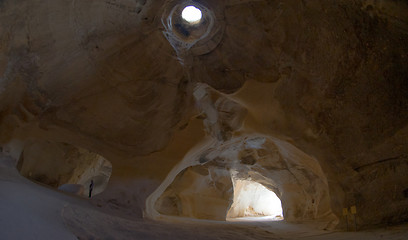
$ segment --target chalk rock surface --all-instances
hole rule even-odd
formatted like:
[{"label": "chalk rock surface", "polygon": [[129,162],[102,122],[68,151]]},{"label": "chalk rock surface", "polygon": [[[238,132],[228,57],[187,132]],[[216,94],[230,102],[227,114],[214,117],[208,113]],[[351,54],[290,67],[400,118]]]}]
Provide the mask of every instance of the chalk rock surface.
[{"label": "chalk rock surface", "polygon": [[[282,202],[283,216],[287,222],[324,222],[324,228],[346,228],[343,209],[356,206],[358,224],[366,227],[408,221],[408,5],[406,1],[341,0],[337,1],[210,0],[196,1],[99,0],[79,1],[51,0],[1,0],[0,5],[0,144],[2,152],[11,157],[22,175],[55,188],[63,184],[81,184],[87,190],[90,180],[94,180],[97,194],[106,188],[106,193],[95,200],[95,204],[117,210],[128,210],[128,217],[160,219],[193,218],[198,219],[227,220],[240,181],[253,181],[276,193]],[[188,4],[195,4],[203,11],[203,19],[195,26],[180,18],[180,11]]]}]

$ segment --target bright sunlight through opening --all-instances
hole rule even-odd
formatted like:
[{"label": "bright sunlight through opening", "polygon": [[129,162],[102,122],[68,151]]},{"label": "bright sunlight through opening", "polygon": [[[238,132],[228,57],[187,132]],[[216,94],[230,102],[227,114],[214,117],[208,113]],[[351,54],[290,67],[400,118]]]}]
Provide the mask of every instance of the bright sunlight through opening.
[{"label": "bright sunlight through opening", "polygon": [[234,185],[234,198],[233,203],[227,215],[227,221],[276,221],[283,220],[282,208],[281,201],[274,192],[269,190],[262,185],[256,182],[245,180],[237,180]]},{"label": "bright sunlight through opening", "polygon": [[194,6],[186,6],[182,12],[182,18],[191,24],[195,24],[199,23],[202,17],[202,13],[200,9],[199,9]]}]

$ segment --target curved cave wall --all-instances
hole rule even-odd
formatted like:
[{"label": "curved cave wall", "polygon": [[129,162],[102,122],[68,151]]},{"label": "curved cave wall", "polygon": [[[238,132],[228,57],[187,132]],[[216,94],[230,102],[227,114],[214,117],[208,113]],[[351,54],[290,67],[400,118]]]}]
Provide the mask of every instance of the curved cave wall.
[{"label": "curved cave wall", "polygon": [[75,193],[88,197],[88,189],[92,179],[94,182],[93,195],[100,193],[107,187],[112,170],[112,166],[110,162],[98,154],[64,143],[44,141],[34,141],[25,143],[16,167],[19,171],[21,175],[31,180],[56,188],[68,191],[75,188]]},{"label": "curved cave wall", "polygon": [[[159,1],[129,0],[52,1],[4,0],[0,2],[0,141],[4,152],[19,160],[21,151],[7,146],[23,144],[35,138],[40,141],[24,148],[20,169],[27,175],[33,167],[41,173],[43,166],[54,166],[61,171],[61,179],[49,174],[46,181],[54,186],[72,178],[67,168],[61,167],[56,162],[75,158],[56,157],[71,149],[86,149],[112,161],[115,183],[107,187],[116,195],[108,197],[115,202],[125,190],[115,191],[122,184],[135,181],[153,183],[146,192],[152,193],[146,202],[146,216],[154,218],[164,215],[223,219],[231,203],[234,179],[252,179],[277,193],[282,202],[285,219],[289,221],[324,220],[331,226],[343,228],[346,224],[341,210],[356,205],[358,225],[365,226],[400,223],[408,220],[407,176],[408,106],[408,44],[408,7],[406,1],[341,0],[337,1],[277,1],[225,0],[182,1],[168,0]],[[185,26],[178,15],[183,7],[192,2],[203,10],[205,20],[195,28]],[[204,201],[215,209],[206,214],[196,194],[205,194]],[[266,140],[256,147],[246,142],[257,138]],[[141,216],[144,204],[138,201],[136,213]],[[138,192],[130,192],[127,196],[131,200]]]},{"label": "curved cave wall", "polygon": [[187,169],[180,174],[155,204],[156,208],[161,214],[202,219],[219,220],[225,220],[226,215],[230,204],[232,191],[232,183],[227,170],[214,167],[207,168],[194,167]]},{"label": "curved cave wall", "polygon": [[[247,136],[239,138],[234,138],[228,141],[212,145],[208,148],[203,150],[195,158],[183,159],[183,165],[187,167],[177,174],[173,180],[164,182],[165,191],[153,194],[161,195],[158,199],[150,199],[154,205],[154,209],[148,209],[148,215],[157,210],[158,214],[174,216],[218,220],[226,220],[229,209],[233,205],[234,191],[233,183],[239,180],[248,180],[260,183],[275,192],[281,200],[285,221],[294,222],[313,220],[326,221],[328,225],[335,225],[339,221],[332,211],[330,201],[330,194],[327,180],[318,162],[292,145],[278,140],[259,136]],[[182,166],[173,170],[176,174]]]}]

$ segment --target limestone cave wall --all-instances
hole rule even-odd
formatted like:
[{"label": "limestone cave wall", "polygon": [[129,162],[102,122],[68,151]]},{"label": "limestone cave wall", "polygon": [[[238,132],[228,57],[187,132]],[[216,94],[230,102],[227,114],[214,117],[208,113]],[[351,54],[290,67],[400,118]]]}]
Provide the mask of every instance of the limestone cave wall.
[{"label": "limestone cave wall", "polygon": [[[0,4],[0,145],[3,152],[13,157],[17,166],[20,155],[37,166],[59,166],[51,153],[70,145],[97,154],[111,162],[113,184],[108,184],[109,202],[131,202],[137,216],[158,217],[166,215],[203,218],[224,219],[233,194],[231,178],[252,179],[275,191],[282,201],[285,217],[288,221],[325,220],[332,227],[345,227],[342,209],[357,206],[357,220],[362,226],[396,223],[408,220],[408,180],[407,176],[408,152],[408,8],[406,1],[389,0],[289,1],[267,0],[202,0],[198,1],[100,0],[78,1],[50,0],[2,0]],[[185,4],[197,4],[204,12],[205,21],[194,28],[186,27],[177,14]],[[120,183],[133,185],[136,181],[142,184],[125,195],[129,201],[118,196]],[[80,156],[73,159],[79,165],[87,163]],[[21,169],[25,175],[29,165],[22,164]],[[201,209],[199,205],[210,205],[208,212]],[[53,171],[44,173],[48,179],[53,178]],[[251,141],[262,141],[252,146]]]}]

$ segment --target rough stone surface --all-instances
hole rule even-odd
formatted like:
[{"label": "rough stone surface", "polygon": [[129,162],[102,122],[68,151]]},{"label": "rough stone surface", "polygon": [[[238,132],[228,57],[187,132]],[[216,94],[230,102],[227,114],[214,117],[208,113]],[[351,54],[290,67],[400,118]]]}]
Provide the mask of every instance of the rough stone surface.
[{"label": "rough stone surface", "polygon": [[[345,228],[346,221],[342,214],[343,208],[357,207],[357,223],[363,227],[400,223],[408,220],[408,13],[408,2],[393,0],[286,1],[264,0],[208,0],[196,1],[207,11],[202,25],[186,28],[170,13],[173,8],[191,1],[101,0],[79,1],[49,0],[1,0],[0,5],[0,146],[3,153],[11,157],[24,176],[39,172],[46,183],[56,186],[77,181],[71,180],[88,166],[88,153],[100,156],[112,163],[112,180],[107,189],[94,203],[115,211],[129,209],[127,216],[174,220],[178,217],[224,220],[233,201],[233,182],[238,179],[255,181],[274,191],[282,201],[285,220],[289,222],[323,221],[322,228]],[[182,30],[187,38],[176,38]],[[72,162],[64,166],[60,160]]]}]

